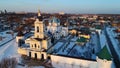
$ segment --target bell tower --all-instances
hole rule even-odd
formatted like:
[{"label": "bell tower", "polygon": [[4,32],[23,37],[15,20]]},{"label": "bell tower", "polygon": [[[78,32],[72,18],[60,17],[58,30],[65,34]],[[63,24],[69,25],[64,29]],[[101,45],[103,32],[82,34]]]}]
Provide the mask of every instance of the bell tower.
[{"label": "bell tower", "polygon": [[34,34],[35,38],[38,38],[43,39],[44,37],[44,25],[42,20],[42,16],[41,15],[40,10],[38,10],[38,16],[34,24],[35,24],[35,30]]}]

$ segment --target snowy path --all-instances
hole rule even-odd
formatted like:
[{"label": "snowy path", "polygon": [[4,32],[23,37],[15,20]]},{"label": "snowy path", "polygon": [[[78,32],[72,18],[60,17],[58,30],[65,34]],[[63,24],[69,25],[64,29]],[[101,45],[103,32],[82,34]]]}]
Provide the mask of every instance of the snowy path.
[{"label": "snowy path", "polygon": [[0,60],[4,58],[9,58],[16,57],[17,59],[21,56],[17,53],[17,47],[18,49],[16,41],[14,40],[16,39],[13,40],[1,47],[0,48]]}]

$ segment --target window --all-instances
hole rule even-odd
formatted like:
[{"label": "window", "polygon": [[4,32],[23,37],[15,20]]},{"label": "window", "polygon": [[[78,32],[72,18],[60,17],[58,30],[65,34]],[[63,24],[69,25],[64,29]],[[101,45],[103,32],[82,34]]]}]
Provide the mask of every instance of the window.
[{"label": "window", "polygon": [[35,47],[36,49],[36,45],[35,43]]},{"label": "window", "polygon": [[37,25],[37,32],[39,32],[39,27]]}]

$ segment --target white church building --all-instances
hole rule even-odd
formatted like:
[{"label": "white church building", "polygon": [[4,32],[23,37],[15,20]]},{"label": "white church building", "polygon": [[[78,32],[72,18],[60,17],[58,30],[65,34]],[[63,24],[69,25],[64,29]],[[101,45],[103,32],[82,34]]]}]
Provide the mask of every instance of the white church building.
[{"label": "white church building", "polygon": [[47,27],[47,32],[52,34],[52,36],[56,39],[60,39],[61,36],[67,36],[68,34],[68,26],[67,25],[65,26],[60,25],[60,20],[58,18],[54,17],[53,17],[49,19],[49,25],[45,27]]}]

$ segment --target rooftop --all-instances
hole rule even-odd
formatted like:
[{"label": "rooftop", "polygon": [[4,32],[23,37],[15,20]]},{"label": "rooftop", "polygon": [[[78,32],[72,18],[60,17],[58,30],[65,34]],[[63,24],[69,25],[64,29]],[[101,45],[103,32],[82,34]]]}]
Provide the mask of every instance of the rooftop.
[{"label": "rooftop", "polygon": [[81,38],[77,39],[77,42],[87,42],[87,39],[83,37],[79,37]]},{"label": "rooftop", "polygon": [[23,32],[21,31],[19,31],[17,35],[18,36],[24,36]]},{"label": "rooftop", "polygon": [[100,25],[96,25],[95,28],[97,29],[101,29],[101,26]]},{"label": "rooftop", "polygon": [[106,45],[102,48],[104,49],[100,49],[102,50],[98,53],[98,57],[101,59],[111,60],[112,57],[109,52]]},{"label": "rooftop", "polygon": [[52,17],[49,22],[52,23],[60,23],[60,20],[58,18],[54,17]]}]

